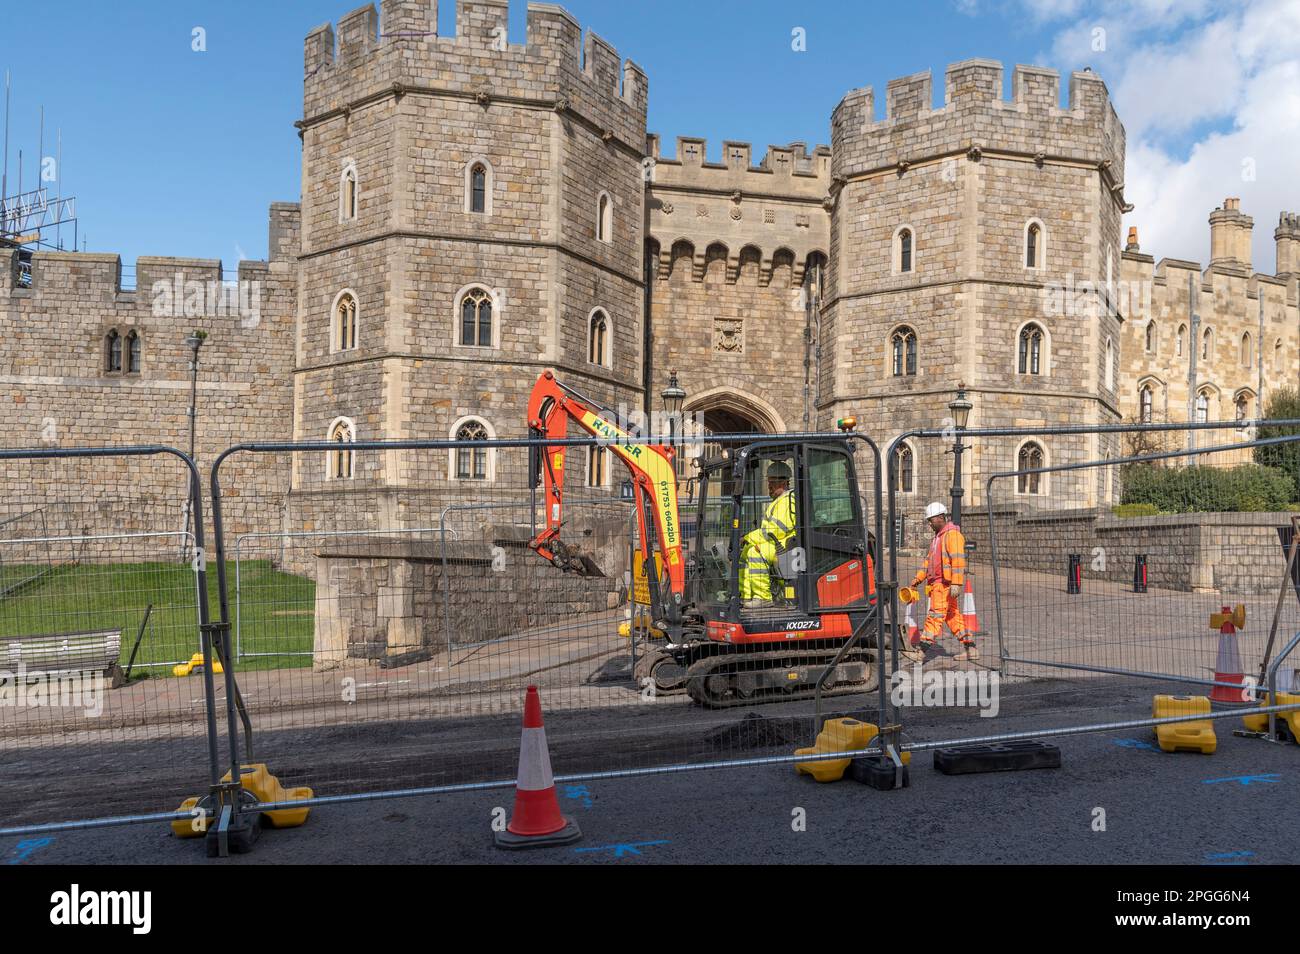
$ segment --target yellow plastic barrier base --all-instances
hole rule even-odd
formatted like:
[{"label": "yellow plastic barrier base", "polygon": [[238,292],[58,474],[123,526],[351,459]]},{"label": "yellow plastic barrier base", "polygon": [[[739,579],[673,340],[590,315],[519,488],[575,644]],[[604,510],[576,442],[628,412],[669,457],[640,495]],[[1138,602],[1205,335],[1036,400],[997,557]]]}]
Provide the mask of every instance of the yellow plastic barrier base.
[{"label": "yellow plastic barrier base", "polygon": [[[666,638],[666,634],[663,630],[651,625],[651,622],[647,616],[642,616],[638,621],[640,630],[642,634],[648,634],[650,638],[657,639],[662,639]],[[632,630],[632,623],[625,621],[618,626],[618,634],[624,638],[630,638]]]},{"label": "yellow plastic barrier base", "polygon": [[[196,672],[202,672],[204,661],[203,653],[195,653],[188,662],[182,663],[173,667],[173,676],[184,677]],[[224,671],[219,660],[214,655],[213,662],[213,674],[222,674]]]},{"label": "yellow plastic barrier base", "polygon": [[[1300,743],[1300,710],[1276,714],[1279,722],[1284,723],[1293,741]],[[1248,731],[1255,732],[1268,732],[1268,714],[1253,715],[1243,715],[1243,724]],[[1260,702],[1261,706],[1274,704],[1279,705],[1300,704],[1300,694],[1278,691],[1276,703],[1269,703],[1265,692],[1265,699]]]},{"label": "yellow plastic barrier base", "polygon": [[[313,798],[313,790],[308,786],[285,789],[264,763],[241,765],[241,783],[243,788],[253,794],[260,803],[296,801]],[[310,813],[310,807],[278,809],[262,812],[263,819],[272,827],[278,829],[296,827],[304,824]],[[194,818],[182,818],[171,821],[172,832],[179,838],[199,837],[205,834],[205,830],[195,830]],[[177,811],[190,813],[199,806],[203,798],[193,797],[185,800]],[[223,783],[231,779],[228,771],[222,778]]]},{"label": "yellow plastic barrier base", "polygon": [[[878,733],[878,728],[875,724],[862,722],[851,718],[841,718],[827,721],[811,747],[796,749],[794,755],[807,755],[857,751],[867,748]],[[852,758],[819,760],[795,763],[796,773],[812,776],[817,782],[831,782],[840,780],[850,764]],[[910,764],[911,752],[903,752],[900,758],[904,764]]]},{"label": "yellow plastic barrier base", "polygon": [[[1154,726],[1159,746],[1165,752],[1195,752],[1212,755],[1217,749],[1217,740],[1212,719]],[[1206,714],[1212,712],[1209,697],[1192,696],[1156,695],[1153,700],[1152,717],[1157,718]]]}]

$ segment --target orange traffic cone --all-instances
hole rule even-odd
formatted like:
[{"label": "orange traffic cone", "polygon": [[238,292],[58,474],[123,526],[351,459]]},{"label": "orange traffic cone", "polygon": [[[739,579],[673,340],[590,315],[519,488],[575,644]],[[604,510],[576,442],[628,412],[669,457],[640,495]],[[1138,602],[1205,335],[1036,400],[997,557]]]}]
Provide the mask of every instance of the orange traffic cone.
[{"label": "orange traffic cone", "polygon": [[919,634],[919,630],[913,613],[912,604],[906,604],[905,625],[908,638],[909,644],[913,646],[917,645],[920,639]]},{"label": "orange traffic cone", "polygon": [[582,835],[575,822],[561,813],[552,773],[537,686],[529,686],[526,696],[514,811],[507,829],[496,833],[495,843],[500,848],[515,849],[565,844],[578,840]]},{"label": "orange traffic cone", "polygon": [[1216,662],[1214,681],[1218,683],[1232,683],[1242,686],[1238,689],[1223,685],[1214,685],[1209,698],[1216,703],[1243,704],[1249,701],[1246,697],[1241,658],[1236,637],[1237,628],[1244,627],[1244,606],[1238,605],[1235,611],[1224,605],[1220,613],[1211,615],[1211,628],[1218,628],[1221,633]]},{"label": "orange traffic cone", "polygon": [[973,637],[980,629],[973,592],[971,575],[967,574],[963,598],[962,610],[966,628]]}]

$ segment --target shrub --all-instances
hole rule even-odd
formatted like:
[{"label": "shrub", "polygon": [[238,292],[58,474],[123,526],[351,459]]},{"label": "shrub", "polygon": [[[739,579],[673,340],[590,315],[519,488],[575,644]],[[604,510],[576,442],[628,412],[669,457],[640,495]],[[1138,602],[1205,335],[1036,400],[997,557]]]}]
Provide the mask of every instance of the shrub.
[{"label": "shrub", "polygon": [[[1300,440],[1283,444],[1257,447],[1254,452],[1254,461],[1260,465],[1279,469],[1291,478],[1295,489],[1291,494],[1293,498],[1300,494]],[[1265,417],[1272,420],[1300,420],[1300,392],[1293,388],[1283,388],[1272,395],[1267,402]],[[1257,438],[1262,439],[1289,436],[1300,434],[1300,427],[1292,425],[1270,427],[1262,426],[1257,429]]]},{"label": "shrub", "polygon": [[1112,511],[1115,516],[1121,518],[1128,518],[1152,516],[1159,514],[1158,507],[1150,503],[1132,503],[1113,506]]},{"label": "shrub", "polygon": [[1295,481],[1291,475],[1278,468],[1247,464],[1231,468],[1196,466],[1166,468],[1143,463],[1124,467],[1121,506],[1146,504],[1163,513],[1280,511],[1286,509],[1296,491]]}]

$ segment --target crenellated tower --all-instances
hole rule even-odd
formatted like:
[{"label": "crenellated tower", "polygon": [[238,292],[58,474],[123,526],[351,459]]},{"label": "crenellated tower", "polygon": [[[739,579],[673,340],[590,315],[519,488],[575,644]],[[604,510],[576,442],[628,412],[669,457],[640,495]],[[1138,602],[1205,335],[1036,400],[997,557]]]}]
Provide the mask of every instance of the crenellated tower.
[{"label": "crenellated tower", "polygon": [[[1117,419],[1121,308],[1106,305],[1119,278],[1121,216],[1123,212],[1124,133],[1101,78],[1088,71],[1071,74],[1068,105],[1061,107],[1058,73],[1019,65],[1012,74],[1012,99],[1002,99],[1003,67],[995,61],[969,60],[947,68],[943,106],[935,108],[929,71],[889,82],[883,118],[876,116],[871,88],[850,91],[833,112],[831,254],[823,324],[821,424],[854,413],[868,432],[886,439],[915,427],[942,428],[956,388],[963,381],[975,406],[970,426],[1038,426],[1109,423]],[[967,456],[966,502],[980,502],[984,475],[1015,466],[1019,448],[984,442]],[[1084,438],[1044,438],[1040,443],[1047,464],[1102,457],[1114,451],[1103,435]],[[917,499],[944,499],[949,461],[918,459],[940,449],[933,442],[916,449]],[[1099,482],[1063,475],[1051,492],[1059,505],[1093,506],[1108,492]],[[1080,287],[1098,289],[1097,295],[1077,294]]]},{"label": "crenellated tower", "polygon": [[[644,71],[580,25],[558,6],[528,4],[526,44],[508,42],[506,0],[459,0],[454,37],[437,36],[436,0],[384,0],[378,13],[369,4],[306,37],[302,142],[302,242],[294,432],[299,439],[326,439],[341,420],[356,438],[447,438],[472,419],[498,438],[525,434],[523,399],[541,368],[558,366],[572,384],[614,405],[641,405],[644,186],[641,172],[648,87]],[[400,454],[358,456],[353,486],[380,489],[451,484],[460,478],[451,469],[431,474]],[[328,479],[316,462],[304,460],[294,480],[299,489],[322,488]],[[596,311],[607,317],[605,352],[592,361],[589,330]],[[524,474],[504,471],[520,461],[497,461],[496,482],[519,487]]]}]

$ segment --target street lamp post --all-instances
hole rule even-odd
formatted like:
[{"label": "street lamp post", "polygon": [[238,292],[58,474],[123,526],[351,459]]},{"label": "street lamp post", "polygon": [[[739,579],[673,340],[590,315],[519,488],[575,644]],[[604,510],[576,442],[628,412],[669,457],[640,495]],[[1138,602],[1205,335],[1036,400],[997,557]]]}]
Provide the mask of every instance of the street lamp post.
[{"label": "street lamp post", "polygon": [[961,519],[961,501],[963,493],[962,470],[962,452],[970,446],[962,444],[962,434],[968,426],[972,403],[967,399],[964,382],[959,382],[956,398],[947,405],[955,426],[953,485],[951,489],[951,497],[950,518],[953,523],[959,524]]},{"label": "street lamp post", "polygon": [[669,446],[676,449],[676,423],[680,415],[687,394],[680,384],[675,369],[670,374],[668,384],[661,393],[664,409],[668,418]]},{"label": "street lamp post", "polygon": [[[196,448],[197,380],[200,349],[207,336],[206,331],[194,330],[183,339],[191,354],[189,364],[191,383],[191,401],[188,409],[189,425],[189,456],[192,462],[195,458]],[[191,474],[190,484],[185,503],[185,532],[182,542],[182,560],[188,555],[193,513],[192,502],[195,489],[192,485],[193,479]]]}]

